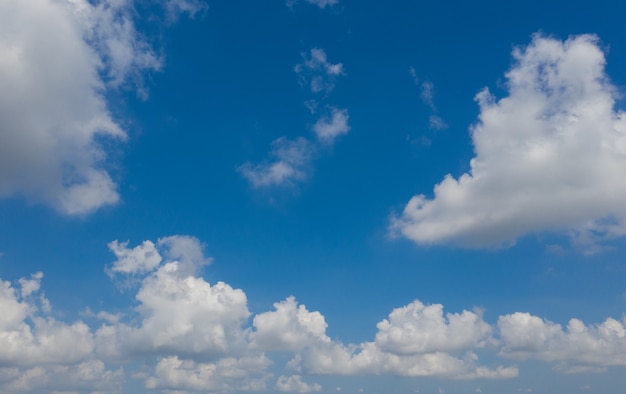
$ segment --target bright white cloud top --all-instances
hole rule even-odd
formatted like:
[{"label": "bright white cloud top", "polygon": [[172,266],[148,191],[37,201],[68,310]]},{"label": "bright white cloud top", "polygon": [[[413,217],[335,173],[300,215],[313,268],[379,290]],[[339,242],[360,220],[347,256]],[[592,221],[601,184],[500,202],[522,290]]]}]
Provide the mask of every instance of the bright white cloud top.
[{"label": "bright white cloud top", "polygon": [[[326,334],[327,324],[322,313],[309,311],[292,296],[274,304],[275,310],[257,314],[249,325],[250,314],[245,293],[222,282],[211,285],[190,268],[180,270],[186,264],[193,264],[196,270],[210,260],[197,252],[203,248],[197,239],[187,236],[171,236],[156,243],[146,241],[130,250],[126,243],[112,242],[109,246],[119,259],[112,266],[127,265],[128,255],[133,252],[137,260],[153,260],[155,244],[161,255],[192,256],[196,259],[166,258],[147,272],[140,263],[135,273],[144,273],[136,294],[138,306],[125,312],[122,321],[106,321],[99,326],[81,321],[67,323],[51,318],[48,302],[40,291],[41,272],[20,281],[18,289],[5,281],[0,282],[0,299],[4,312],[0,318],[0,361],[9,367],[0,367],[0,386],[3,390],[32,391],[42,387],[51,390],[93,390],[118,391],[124,379],[132,378],[125,371],[129,362],[138,362],[148,355],[157,358],[150,372],[133,375],[148,389],[220,392],[264,390],[271,386],[285,392],[314,392],[323,389],[318,383],[306,383],[300,375],[340,375],[387,374],[407,376],[436,376],[460,379],[500,379],[517,377],[518,369],[513,366],[488,367],[479,364],[475,349],[487,350],[496,356],[518,360],[536,358],[554,364],[558,371],[569,373],[626,365],[623,355],[626,348],[625,322],[610,318],[598,325],[587,325],[573,318],[565,331],[557,324],[526,313],[518,312],[498,317],[497,324],[489,324],[477,312],[445,313],[441,304],[426,305],[418,300],[393,310],[387,318],[377,324],[378,331],[374,341],[351,345],[332,340]],[[273,353],[293,355],[277,379],[271,371],[276,367]],[[120,244],[127,252],[119,254]],[[149,248],[150,253],[138,253]]]},{"label": "bright white cloud top", "polygon": [[508,96],[498,100],[486,89],[475,96],[480,108],[479,120],[471,129],[475,155],[470,164],[471,170],[456,179],[450,175],[435,186],[432,200],[421,194],[412,198],[401,215],[392,221],[392,228],[418,244],[452,243],[475,247],[509,244],[524,235],[548,231],[568,233],[582,241],[588,241],[592,238],[611,238],[623,235],[626,230],[626,183],[621,175],[626,165],[626,119],[624,113],[614,108],[618,91],[605,74],[605,57],[596,36],[586,35],[572,37],[563,42],[537,34],[530,45],[512,52],[516,63],[506,75]]}]

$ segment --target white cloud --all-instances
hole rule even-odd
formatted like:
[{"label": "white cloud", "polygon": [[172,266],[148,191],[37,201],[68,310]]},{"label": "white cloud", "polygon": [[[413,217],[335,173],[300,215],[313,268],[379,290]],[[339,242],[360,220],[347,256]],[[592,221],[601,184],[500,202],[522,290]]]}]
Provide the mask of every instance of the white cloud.
[{"label": "white cloud", "polygon": [[331,342],[325,333],[327,326],[324,317],[321,313],[308,311],[305,305],[296,303],[295,297],[291,296],[285,300],[274,304],[275,311],[260,313],[254,317],[253,325],[256,330],[253,334],[252,346],[262,350],[282,351],[286,350],[297,351],[309,345],[314,345],[319,342],[326,343]]},{"label": "white cloud", "polygon": [[[31,202],[46,204],[67,215],[83,215],[119,201],[118,186],[107,169],[107,153],[100,140],[123,141],[128,135],[111,115],[105,96],[108,92],[121,88],[135,88],[139,97],[146,98],[148,94],[143,82],[145,73],[162,69],[163,60],[136,29],[134,23],[135,13],[133,0],[7,0],[0,4],[0,132],[3,142],[0,146],[0,197],[21,196]],[[204,3],[194,0],[162,0],[162,4],[169,15],[185,12],[191,14],[199,11]]]},{"label": "white cloud", "polygon": [[[406,376],[443,376],[466,379],[481,378],[508,378],[517,376],[517,369],[513,367],[499,367],[492,369],[477,365],[477,356],[470,349],[483,346],[490,335],[491,329],[477,314],[466,311],[460,314],[448,314],[444,320],[441,305],[425,306],[418,301],[393,311],[388,320],[384,320],[377,325],[379,330],[375,342],[365,342],[358,345],[346,345],[329,339],[325,333],[326,325],[322,315],[317,312],[308,312],[304,307],[296,308],[295,299],[287,299],[284,303],[275,304],[277,311],[258,315],[255,319],[255,326],[262,321],[261,330],[265,343],[277,350],[291,349],[297,354],[289,363],[289,367],[312,374],[353,375],[364,374],[392,374]],[[460,359],[451,352],[464,353]],[[270,335],[271,330],[277,331]]]},{"label": "white cloud", "polygon": [[565,330],[558,324],[540,318],[527,313],[517,313],[501,316],[498,321],[498,326],[502,340],[501,355],[517,359],[525,359],[534,358],[546,361],[560,363],[556,368],[564,372],[573,373],[602,370],[610,366],[626,366],[626,329],[624,323],[611,318],[606,319],[603,323],[596,325],[586,325],[578,319],[571,319]]},{"label": "white cloud", "polygon": [[110,270],[113,274],[115,272],[128,274],[149,272],[156,268],[162,260],[162,258],[155,246],[151,241],[145,241],[140,245],[132,249],[127,248],[128,241],[120,243],[116,240],[108,244],[109,249],[114,253],[117,258]]},{"label": "white cloud", "polygon": [[[392,310],[387,318],[379,322],[374,340],[352,345],[328,338],[326,320],[320,312],[309,310],[292,296],[274,304],[274,310],[257,314],[251,322],[245,293],[222,282],[211,284],[198,276],[198,270],[210,261],[202,252],[202,245],[196,238],[185,236],[163,237],[155,243],[145,241],[135,248],[124,245],[125,257],[151,243],[164,258],[152,271],[132,272],[143,276],[136,294],[137,305],[117,314],[104,311],[94,314],[88,310],[84,315],[101,319],[97,330],[80,321],[67,323],[54,319],[43,307],[40,273],[18,280],[15,288],[8,282],[0,282],[0,392],[18,391],[33,392],[102,390],[109,392],[121,391],[125,377],[123,369],[110,366],[123,363],[131,368],[141,365],[143,369],[132,376],[143,381],[149,390],[222,391],[266,390],[270,384],[272,359],[281,360],[291,357],[286,367],[291,373],[278,369],[274,388],[279,391],[309,392],[322,390],[320,386],[302,381],[303,375],[397,375],[410,377],[429,376],[456,379],[500,379],[516,377],[519,370],[513,366],[484,366],[478,360],[478,352],[515,360],[535,359],[553,364],[555,369],[564,373],[602,372],[609,367],[626,367],[626,321],[609,318],[598,324],[587,324],[572,318],[566,327],[527,313],[518,312],[500,316],[495,328],[484,321],[480,312],[445,313],[442,305],[416,301]],[[155,358],[155,365],[145,361]]]},{"label": "white cloud", "polygon": [[408,354],[438,352],[452,352],[484,346],[491,336],[491,326],[483,321],[481,316],[473,312],[467,311],[460,313],[447,313],[444,318],[442,304],[425,305],[417,300],[405,306],[394,309],[390,314],[388,319],[381,321],[377,326],[376,343],[382,350],[396,354]]},{"label": "white cloud", "polygon": [[275,386],[278,391],[285,392],[305,393],[321,391],[322,387],[318,383],[310,384],[303,382],[300,375],[293,375],[288,377],[281,375],[278,379]]},{"label": "white cloud", "polygon": [[269,153],[273,160],[254,165],[248,162],[238,168],[239,172],[248,180],[253,187],[258,188],[285,185],[292,185],[294,182],[306,179],[311,170],[311,162],[315,147],[307,140],[301,137],[293,141],[284,137],[280,137],[272,142],[272,151]]},{"label": "white cloud", "polygon": [[109,370],[102,361],[90,360],[74,365],[56,365],[38,366],[22,370],[13,370],[9,379],[3,383],[0,377],[0,386],[5,392],[56,393],[77,393],[69,390],[79,390],[93,392],[122,393],[122,385],[124,381],[124,372],[122,368],[115,370]]},{"label": "white cloud", "polygon": [[330,107],[331,112],[330,116],[326,116],[319,119],[313,126],[313,130],[320,141],[328,144],[332,144],[335,138],[336,138],[340,135],[347,134],[351,129],[348,123],[349,117],[347,109],[339,109],[334,107]]},{"label": "white cloud", "polygon": [[377,374],[388,374],[413,377],[422,376],[436,376],[460,379],[470,379],[481,378],[496,379],[517,377],[518,373],[517,368],[499,366],[495,369],[477,365],[478,356],[472,352],[467,352],[460,358],[444,352],[437,352],[413,354],[396,354],[383,351],[373,342],[365,342],[357,346],[346,346],[334,342],[329,345],[320,345],[306,349],[294,365],[299,366],[309,373],[319,374],[346,375]]},{"label": "white cloud", "polygon": [[337,76],[345,75],[342,63],[333,64],[328,61],[326,53],[323,49],[317,48],[312,48],[309,53],[302,53],[303,63],[296,65],[294,69],[303,84],[308,84],[312,93],[328,93],[334,89],[335,85],[335,80]]},{"label": "white cloud", "polygon": [[213,363],[198,363],[191,360],[182,360],[175,356],[167,357],[160,360],[154,370],[154,375],[149,377],[145,382],[145,387],[149,389],[166,390],[183,390],[209,392],[254,391],[265,390],[269,376],[266,371],[272,362],[263,355],[255,357],[231,358],[225,358]]},{"label": "white cloud", "polygon": [[93,338],[88,326],[80,321],[70,324],[62,323],[48,316],[42,315],[41,311],[32,295],[35,290],[30,280],[20,280],[22,287],[19,291],[6,282],[0,280],[0,303],[2,312],[0,316],[0,365],[6,365],[26,367],[44,364],[70,364],[78,362],[91,355],[94,347]]},{"label": "white cloud", "polygon": [[595,36],[585,35],[570,38],[564,42],[536,35],[530,45],[512,52],[516,63],[506,75],[508,96],[497,101],[486,88],[475,97],[480,107],[479,121],[472,128],[472,137],[476,155],[470,162],[471,170],[457,179],[448,174],[435,188],[432,200],[421,194],[410,200],[401,216],[392,220],[392,229],[420,244],[443,243],[448,242],[477,247],[509,243],[526,234],[544,231],[568,231],[584,240],[615,237],[624,234],[626,213],[623,202],[626,197],[626,183],[619,175],[626,164],[626,119],[623,112],[614,109],[617,90],[609,81],[604,71],[605,59]]}]

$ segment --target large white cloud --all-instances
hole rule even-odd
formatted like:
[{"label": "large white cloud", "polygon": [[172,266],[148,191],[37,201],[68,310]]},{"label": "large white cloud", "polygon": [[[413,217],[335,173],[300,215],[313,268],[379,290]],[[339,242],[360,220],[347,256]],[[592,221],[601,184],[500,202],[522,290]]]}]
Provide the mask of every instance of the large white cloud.
[{"label": "large white cloud", "polygon": [[256,330],[252,336],[252,346],[263,350],[286,351],[298,351],[309,345],[315,345],[319,343],[329,343],[330,339],[326,334],[327,323],[321,313],[308,311],[305,305],[298,305],[293,295],[280,303],[274,303],[275,311],[260,313],[254,317],[253,325]]},{"label": "large white cloud", "polygon": [[424,244],[451,242],[467,246],[486,246],[510,243],[526,234],[546,231],[569,232],[584,239],[591,236],[612,237],[626,233],[626,209],[623,202],[626,197],[626,183],[620,174],[626,165],[626,119],[623,112],[615,109],[615,100],[619,93],[605,74],[605,57],[594,35],[580,35],[563,41],[536,35],[528,46],[514,50],[515,64],[506,75],[508,95],[498,101],[486,88],[475,97],[480,107],[479,121],[471,128],[475,156],[470,162],[470,171],[456,179],[450,175],[434,187],[434,198],[417,195],[410,200],[401,216],[392,220],[392,228],[417,243]]},{"label": "large white cloud", "polygon": [[560,325],[540,318],[527,313],[518,313],[501,316],[497,324],[501,334],[503,347],[500,351],[501,355],[518,359],[525,359],[534,358],[546,361],[559,363],[558,368],[565,372],[577,372],[602,370],[610,366],[626,366],[626,324],[609,317],[599,325],[587,325],[578,319],[571,319],[564,330]]},{"label": "large white cloud", "polygon": [[[123,141],[128,136],[111,114],[105,96],[112,89],[133,87],[141,97],[148,97],[143,82],[145,72],[162,69],[162,59],[136,29],[133,21],[136,16],[133,0],[7,0],[0,3],[0,143],[0,197],[22,196],[31,202],[48,204],[64,214],[83,215],[119,201],[118,186],[107,169],[107,153],[100,141],[104,139]],[[192,14],[202,8],[202,2],[194,0],[161,0],[169,18],[184,12]]]},{"label": "large white cloud", "polygon": [[483,321],[479,314],[466,310],[461,313],[448,313],[444,317],[442,304],[425,305],[417,300],[401,308],[394,309],[390,314],[388,319],[381,321],[377,326],[379,331],[376,335],[376,344],[383,350],[397,354],[406,354],[436,352],[451,352],[484,346],[491,336],[491,326]]},{"label": "large white cloud", "polygon": [[471,349],[484,347],[491,339],[491,327],[483,321],[480,315],[467,311],[457,314],[448,313],[444,319],[442,306],[438,304],[427,306],[416,300],[411,304],[395,309],[390,313],[389,318],[377,323],[378,332],[374,342],[364,342],[358,345],[346,345],[342,343],[328,340],[326,336],[317,335],[319,339],[303,348],[291,362],[292,367],[309,373],[322,374],[354,375],[365,374],[390,374],[406,376],[443,376],[463,379],[486,378],[509,378],[517,376],[518,368],[498,366],[494,369],[479,365],[477,356]]}]

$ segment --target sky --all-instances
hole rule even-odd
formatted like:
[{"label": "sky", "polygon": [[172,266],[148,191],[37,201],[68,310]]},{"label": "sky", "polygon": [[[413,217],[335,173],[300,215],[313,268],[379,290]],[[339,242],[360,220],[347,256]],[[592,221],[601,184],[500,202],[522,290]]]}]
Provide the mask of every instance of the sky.
[{"label": "sky", "polygon": [[626,358],[626,177],[626,36],[623,20],[626,4],[614,1],[436,2],[345,0],[0,0],[0,392],[5,393],[539,393],[623,393]]}]

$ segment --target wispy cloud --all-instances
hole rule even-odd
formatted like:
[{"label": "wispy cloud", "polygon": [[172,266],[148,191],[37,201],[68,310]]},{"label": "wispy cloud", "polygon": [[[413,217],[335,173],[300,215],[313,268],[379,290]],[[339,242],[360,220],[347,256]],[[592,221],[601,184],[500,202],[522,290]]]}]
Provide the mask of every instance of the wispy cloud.
[{"label": "wispy cloud", "polygon": [[250,183],[254,188],[267,187],[277,185],[294,184],[292,182],[301,181],[307,178],[311,171],[311,163],[315,149],[311,142],[302,137],[292,141],[284,137],[280,137],[272,142],[272,149],[270,153],[271,159],[260,164],[254,165],[248,162],[239,167],[239,171]]},{"label": "wispy cloud", "polygon": [[[245,163],[237,169],[246,180],[255,188],[291,185],[304,180],[312,173],[312,162],[316,153],[324,146],[332,145],[336,138],[350,131],[348,110],[320,104],[335,87],[335,78],[345,74],[342,63],[329,63],[325,50],[315,48],[302,54],[303,62],[295,66],[294,70],[298,75],[300,83],[308,88],[314,97],[303,104],[313,113],[319,117],[310,129],[315,133],[316,140],[312,140],[302,137],[292,140],[282,137],[273,141],[269,159],[259,164]],[[319,93],[324,96],[319,98]]]}]

